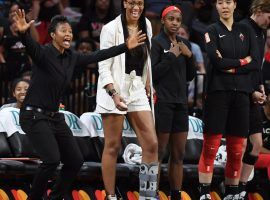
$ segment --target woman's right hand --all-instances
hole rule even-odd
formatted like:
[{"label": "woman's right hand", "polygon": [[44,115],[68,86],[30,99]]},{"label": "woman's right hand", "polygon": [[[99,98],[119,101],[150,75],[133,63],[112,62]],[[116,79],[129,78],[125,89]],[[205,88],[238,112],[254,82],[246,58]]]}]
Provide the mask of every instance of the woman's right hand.
[{"label": "woman's right hand", "polygon": [[29,28],[34,22],[34,20],[31,20],[28,24],[26,21],[25,15],[25,11],[23,9],[19,9],[16,13],[14,17],[14,23],[17,29],[20,33],[25,33]]},{"label": "woman's right hand", "polygon": [[139,31],[139,32],[133,35],[130,35],[127,39],[126,44],[128,49],[132,49],[143,44],[144,44],[144,42],[146,39],[146,34],[144,33],[141,32],[143,31]]},{"label": "woman's right hand", "polygon": [[118,94],[116,94],[113,96],[113,100],[115,105],[118,110],[123,111],[127,111],[128,108],[126,104],[125,103],[124,99]]}]

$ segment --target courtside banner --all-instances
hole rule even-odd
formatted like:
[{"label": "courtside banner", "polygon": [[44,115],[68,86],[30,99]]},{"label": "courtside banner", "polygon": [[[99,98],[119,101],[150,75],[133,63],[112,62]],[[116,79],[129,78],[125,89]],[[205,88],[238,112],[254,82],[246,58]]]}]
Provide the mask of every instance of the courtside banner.
[{"label": "courtside banner", "polygon": [[85,125],[80,119],[79,117],[72,113],[68,111],[62,111],[62,110],[58,112],[60,112],[64,114],[65,118],[65,120],[67,124],[71,130],[74,136],[82,137],[91,136],[91,135],[88,128]]},{"label": "courtside banner", "polygon": [[203,140],[203,123],[201,119],[191,116],[189,116],[189,127],[188,138],[186,139],[198,139]]},{"label": "courtside banner", "polygon": [[19,121],[19,115],[20,111],[18,108],[10,107],[6,107],[0,111],[0,127],[2,127],[3,131],[0,132],[5,132],[7,133],[7,137],[9,137],[13,134],[17,132],[18,132],[21,134],[25,134],[21,128]]},{"label": "courtside banner", "polygon": [[[101,116],[100,114],[92,112],[88,112],[83,114],[80,116],[80,119],[85,125],[88,129],[91,134],[91,137],[95,137],[99,136],[100,137],[104,137],[102,121]],[[189,128],[188,139],[203,139],[203,132],[202,121],[199,119],[195,117],[189,116]],[[123,123],[123,136],[128,137],[136,137],[136,136],[127,119],[125,118],[124,122]]]},{"label": "courtside banner", "polygon": [[[91,133],[91,137],[104,137],[102,121],[101,116],[100,114],[92,112],[88,112],[86,113],[85,113],[80,116],[80,120],[83,122],[90,132]],[[123,131],[122,135],[126,137],[136,137],[136,136],[127,119],[125,118],[124,122],[123,123]]]},{"label": "courtside banner", "polygon": [[[8,137],[17,132],[21,134],[25,134],[25,133],[21,128],[19,121],[19,116],[20,110],[17,108],[12,107],[8,107],[3,109],[0,111],[0,132],[6,132]],[[88,136],[92,136],[86,127],[76,115],[68,111],[61,111],[61,113],[63,113],[65,117],[65,121],[71,130],[74,136],[81,136],[79,137]]]},{"label": "courtside banner", "polygon": [[[1,122],[0,123],[0,133],[5,132],[5,130]],[[0,118],[1,118],[1,117],[0,116]]]}]

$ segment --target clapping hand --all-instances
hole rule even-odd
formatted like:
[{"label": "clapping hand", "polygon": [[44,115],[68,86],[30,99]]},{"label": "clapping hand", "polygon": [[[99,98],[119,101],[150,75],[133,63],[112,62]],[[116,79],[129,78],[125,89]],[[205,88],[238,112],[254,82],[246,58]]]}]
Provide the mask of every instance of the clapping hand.
[{"label": "clapping hand", "polygon": [[128,48],[128,49],[132,49],[140,45],[144,44],[144,42],[146,39],[146,34],[143,34],[142,31],[139,31],[139,32],[133,35],[130,35],[127,39],[126,44]]},{"label": "clapping hand", "polygon": [[34,20],[31,20],[31,21],[27,23],[26,19],[25,12],[23,9],[19,9],[16,13],[14,17],[14,23],[17,29],[20,33],[25,33],[30,26],[34,23]]}]

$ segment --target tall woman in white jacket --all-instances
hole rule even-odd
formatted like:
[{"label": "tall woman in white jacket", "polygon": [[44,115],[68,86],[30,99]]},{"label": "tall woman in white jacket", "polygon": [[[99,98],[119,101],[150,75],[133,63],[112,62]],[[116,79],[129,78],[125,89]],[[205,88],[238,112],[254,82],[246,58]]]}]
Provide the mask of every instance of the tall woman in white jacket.
[{"label": "tall woman in white jacket", "polygon": [[105,139],[105,143],[102,158],[102,171],[105,188],[107,195],[107,199],[116,199],[115,190],[115,180],[117,155],[121,145],[121,140],[124,116],[125,114],[136,134],[142,149],[142,163],[140,167],[140,200],[145,199],[156,199],[158,164],[158,150],[157,141],[154,123],[148,98],[152,93],[151,63],[150,62],[150,44],[152,33],[151,23],[144,17],[144,0],[122,0],[122,14],[112,21],[103,27],[100,38],[100,48],[105,49],[124,42],[130,35],[137,34],[141,31],[148,34],[145,44],[118,56],[106,60],[99,63],[99,74],[96,112],[101,113]]}]

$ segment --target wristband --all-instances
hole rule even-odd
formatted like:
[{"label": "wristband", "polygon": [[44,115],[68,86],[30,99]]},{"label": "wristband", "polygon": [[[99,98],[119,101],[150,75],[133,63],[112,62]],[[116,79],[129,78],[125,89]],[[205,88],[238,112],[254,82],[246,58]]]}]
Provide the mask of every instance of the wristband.
[{"label": "wristband", "polygon": [[115,94],[116,93],[117,93],[115,89],[112,89],[107,91],[109,95],[109,96],[113,97]]},{"label": "wristband", "polygon": [[240,60],[240,65],[243,66],[248,64],[248,61],[245,59],[240,59],[239,62]]},{"label": "wristband", "polygon": [[112,100],[116,94],[117,96],[118,94],[119,93],[115,92],[111,95]]}]

